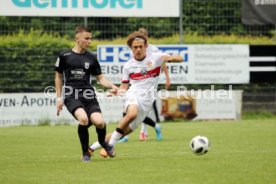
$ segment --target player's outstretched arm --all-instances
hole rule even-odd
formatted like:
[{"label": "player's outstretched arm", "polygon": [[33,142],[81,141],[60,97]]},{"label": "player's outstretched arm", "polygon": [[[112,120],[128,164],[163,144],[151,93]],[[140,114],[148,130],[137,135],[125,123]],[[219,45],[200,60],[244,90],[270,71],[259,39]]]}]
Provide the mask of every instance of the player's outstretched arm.
[{"label": "player's outstretched arm", "polygon": [[169,73],[167,67],[168,66],[164,63],[162,66],[162,68],[164,72],[166,78],[166,82],[165,87],[167,90],[169,89],[171,84],[170,81]]},{"label": "player's outstretched arm", "polygon": [[96,77],[96,78],[99,83],[105,87],[112,89],[110,91],[110,92],[116,94],[118,90],[118,87],[115,85],[110,81],[105,78],[103,74],[101,74]]},{"label": "player's outstretched arm", "polygon": [[162,58],[161,59],[165,62],[182,62],[183,60],[183,58],[181,56],[177,55],[172,55],[174,56],[168,55],[164,55],[160,57]]}]

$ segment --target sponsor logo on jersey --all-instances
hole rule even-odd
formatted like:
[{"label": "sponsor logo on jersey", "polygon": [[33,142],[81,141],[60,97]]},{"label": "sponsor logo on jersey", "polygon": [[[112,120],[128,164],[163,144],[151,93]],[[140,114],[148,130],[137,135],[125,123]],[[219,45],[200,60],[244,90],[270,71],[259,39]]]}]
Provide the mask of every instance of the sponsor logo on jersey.
[{"label": "sponsor logo on jersey", "polygon": [[85,75],[85,71],[82,70],[84,69],[74,69],[76,70],[71,70],[71,74],[73,79],[83,79],[84,75]]}]

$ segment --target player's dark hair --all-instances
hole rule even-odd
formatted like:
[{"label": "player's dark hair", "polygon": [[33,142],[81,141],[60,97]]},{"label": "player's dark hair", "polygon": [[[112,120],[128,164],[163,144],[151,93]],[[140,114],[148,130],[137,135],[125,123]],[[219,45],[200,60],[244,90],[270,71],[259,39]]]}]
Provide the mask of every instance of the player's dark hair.
[{"label": "player's dark hair", "polygon": [[128,36],[127,40],[127,44],[131,49],[132,45],[132,44],[135,39],[140,39],[144,40],[145,44],[147,44],[147,37],[142,33],[138,31],[136,31],[132,33]]},{"label": "player's dark hair", "polygon": [[75,30],[75,34],[77,34],[83,32],[87,32],[92,33],[91,29],[87,28],[89,27],[83,26],[77,26]]}]

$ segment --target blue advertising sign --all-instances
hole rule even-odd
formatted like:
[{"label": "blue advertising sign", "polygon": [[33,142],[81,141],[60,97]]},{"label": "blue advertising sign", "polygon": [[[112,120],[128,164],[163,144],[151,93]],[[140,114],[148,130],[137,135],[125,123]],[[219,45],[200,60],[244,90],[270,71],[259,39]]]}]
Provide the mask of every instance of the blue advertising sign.
[{"label": "blue advertising sign", "polygon": [[[125,62],[129,60],[132,56],[132,52],[131,51],[127,46],[121,45],[102,45],[98,47],[97,52],[99,62]],[[161,52],[166,53],[172,55],[180,55],[184,58],[184,62],[188,62],[189,59],[188,54],[188,47],[183,45],[179,46],[171,45],[173,46],[167,45],[157,45],[158,48]]]},{"label": "blue advertising sign", "polygon": [[[166,63],[170,78],[171,84],[240,84],[249,82],[249,45],[218,45],[212,44],[210,45],[206,44],[204,45],[156,45],[161,52],[173,55],[179,55],[183,57],[183,62],[179,63]],[[100,63],[103,74],[110,80],[115,83],[120,83],[124,63],[128,61],[132,56],[132,51],[125,45],[99,45],[97,51],[98,59]],[[166,80],[165,75],[161,74],[159,78],[160,84],[165,84]]]}]

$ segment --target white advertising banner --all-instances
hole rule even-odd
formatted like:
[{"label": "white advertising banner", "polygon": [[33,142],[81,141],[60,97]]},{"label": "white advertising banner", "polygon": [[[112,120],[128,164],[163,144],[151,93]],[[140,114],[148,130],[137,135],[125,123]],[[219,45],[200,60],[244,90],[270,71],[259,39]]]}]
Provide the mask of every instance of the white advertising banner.
[{"label": "white advertising banner", "polygon": [[223,119],[228,120],[226,119],[234,120],[239,119],[241,118],[242,106],[242,95],[243,91],[242,90],[238,90],[232,91],[232,89],[228,89],[230,90],[226,90],[204,91],[197,92],[196,109],[198,116],[193,120],[212,120],[216,119],[220,120]]},{"label": "white advertising banner", "polygon": [[196,94],[200,97],[201,95],[201,98],[197,98],[196,103],[196,111],[198,116],[194,119],[196,120],[221,119],[237,119],[236,112],[235,98],[234,97],[235,93],[232,92],[234,91],[227,91],[222,98],[218,98],[221,92],[219,91],[213,91],[213,98],[212,96],[212,92],[210,92],[206,97],[203,91]]},{"label": "white advertising banner", "polygon": [[240,84],[249,83],[250,77],[249,62],[250,58],[249,51],[249,45],[199,45],[195,46],[191,46],[190,62],[191,64],[191,75],[192,83],[210,84]]},{"label": "white advertising banner", "polygon": [[[193,120],[220,119],[236,119],[240,118],[242,98],[242,91],[234,91],[230,90],[209,90],[193,92],[188,92],[193,98],[185,98],[187,97],[184,93],[180,91],[169,92],[167,98],[163,95],[158,95],[157,106],[161,119],[172,120],[175,118],[180,118],[187,119],[187,114],[191,113],[191,109],[197,116]],[[4,94],[6,93],[0,95],[0,127],[7,126],[40,124],[46,122],[53,124],[76,124],[78,123],[68,111],[65,106],[58,117],[56,114],[56,99],[46,95],[43,93],[18,93]],[[120,97],[108,97],[103,93],[97,93],[98,99],[105,122],[110,123],[117,123],[122,118],[123,108],[123,99]],[[148,115],[154,119],[153,112]]]},{"label": "white advertising banner", "polygon": [[[70,123],[76,124],[78,123],[68,111],[64,105],[63,109],[58,117],[56,111],[56,99],[51,97],[55,95],[53,94],[49,96],[42,93],[12,93],[10,94],[6,93],[2,93],[0,96],[0,126],[6,126],[28,124],[37,124],[41,123],[48,122],[56,124],[72,124]],[[112,122],[116,122],[122,117],[123,109],[123,103],[120,97],[106,97],[104,93],[100,94],[97,94],[99,103],[105,120],[107,123]]]},{"label": "white advertising banner", "polygon": [[0,16],[67,16],[74,17],[72,16],[87,17],[179,17],[180,13],[179,12],[180,0],[0,0]]},{"label": "white advertising banner", "polygon": [[164,116],[165,120],[187,119],[192,120],[215,120],[222,119],[229,120],[240,119],[241,117],[242,91],[238,90],[233,91],[231,87],[227,90],[222,89],[220,90],[215,90],[212,88],[208,90],[188,90],[181,90],[170,92],[167,97],[162,99],[162,103],[161,114]]},{"label": "white advertising banner", "polygon": [[[180,55],[185,59],[181,64],[177,63],[167,63],[167,65],[172,84],[240,84],[249,83],[250,74],[249,67],[249,45],[157,45],[160,51],[166,53],[174,55],[175,54]],[[132,55],[131,51],[126,45],[98,45],[97,54],[102,70],[106,77],[115,83],[120,83],[122,72],[123,64],[130,59]],[[165,74],[160,74],[160,83],[165,84]]]}]

